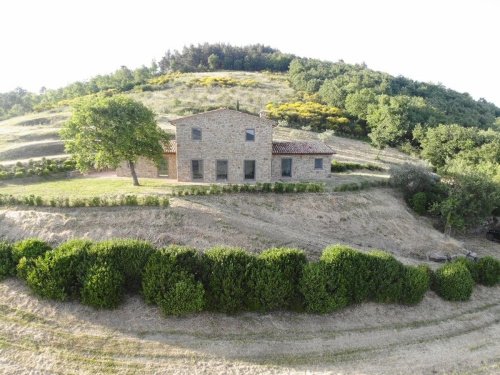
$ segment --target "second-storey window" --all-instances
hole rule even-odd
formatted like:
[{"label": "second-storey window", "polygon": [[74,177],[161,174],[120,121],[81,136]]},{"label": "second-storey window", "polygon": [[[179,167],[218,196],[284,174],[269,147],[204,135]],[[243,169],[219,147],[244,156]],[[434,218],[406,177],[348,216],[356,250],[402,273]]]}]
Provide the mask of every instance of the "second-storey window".
[{"label": "second-storey window", "polygon": [[246,129],[246,133],[245,138],[246,141],[255,141],[255,129],[253,128],[248,128],[250,129]]},{"label": "second-storey window", "polygon": [[192,140],[202,140],[202,130],[199,128],[192,128]]}]

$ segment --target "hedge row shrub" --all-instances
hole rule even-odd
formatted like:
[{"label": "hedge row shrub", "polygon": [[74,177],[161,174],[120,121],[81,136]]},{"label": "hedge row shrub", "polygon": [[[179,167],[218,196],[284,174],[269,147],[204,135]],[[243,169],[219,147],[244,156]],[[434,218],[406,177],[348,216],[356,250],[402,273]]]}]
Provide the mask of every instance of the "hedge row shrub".
[{"label": "hedge row shrub", "polygon": [[43,158],[38,161],[31,160],[27,163],[18,162],[12,165],[0,165],[0,180],[5,180],[9,179],[33,176],[46,176],[62,172],[71,171],[76,169],[76,162],[71,159],[47,159]]},{"label": "hedge row shrub", "polygon": [[191,248],[174,245],[157,250],[149,243],[137,240],[111,240],[93,243],[86,240],[71,240],[53,249],[45,242],[35,239],[29,239],[14,244],[0,243],[0,277],[5,278],[17,272],[18,276],[25,279],[32,290],[40,296],[57,300],[78,300],[97,308],[114,308],[123,300],[125,293],[142,293],[147,303],[157,305],[165,315],[181,315],[207,310],[231,313],[247,310],[265,311],[280,310],[306,311],[316,313],[332,312],[348,305],[369,301],[388,303],[416,304],[421,301],[429,286],[443,298],[449,300],[468,300],[475,282],[490,286],[498,284],[500,275],[500,261],[488,256],[475,263],[462,257],[432,272],[428,266],[405,266],[387,252],[379,251],[363,253],[342,245],[329,246],[324,251],[319,261],[307,263],[305,253],[297,249],[281,248],[269,249],[256,256],[237,248],[215,247],[203,253]]},{"label": "hedge row shrub", "polygon": [[364,170],[362,169],[373,171],[382,171],[385,169],[381,167],[373,164],[366,164],[346,162],[342,162],[335,160],[333,160],[331,164],[331,172],[337,173],[340,172],[344,172],[352,170]]},{"label": "hedge row shrub", "polygon": [[277,182],[275,183],[239,184],[233,184],[202,186],[187,186],[172,192],[173,196],[206,195],[214,195],[236,193],[306,193],[304,192],[314,193],[325,192],[325,184],[321,183],[303,182],[291,183],[293,182]]}]

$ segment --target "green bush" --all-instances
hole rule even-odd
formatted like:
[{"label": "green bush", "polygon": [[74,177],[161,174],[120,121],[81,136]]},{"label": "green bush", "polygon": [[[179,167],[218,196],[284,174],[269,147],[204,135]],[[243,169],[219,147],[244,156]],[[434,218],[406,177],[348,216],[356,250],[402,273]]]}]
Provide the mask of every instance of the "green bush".
[{"label": "green bush", "polygon": [[169,247],[153,252],[150,257],[145,268],[142,283],[143,294],[146,302],[152,304],[159,304],[170,292],[176,283],[184,279],[183,275],[193,275],[196,281],[201,280],[202,264],[200,254],[194,249],[174,245],[169,246]]},{"label": "green bush", "polygon": [[464,265],[469,271],[475,283],[480,283],[480,279],[478,263],[470,259],[463,257],[458,257],[452,262],[460,263]]},{"label": "green bush", "polygon": [[158,196],[153,196],[149,195],[149,196],[144,197],[143,204],[145,206],[160,206],[160,200]]},{"label": "green bush", "polygon": [[500,282],[500,262],[499,260],[489,256],[481,258],[477,264],[478,276],[478,282],[484,285],[489,286],[493,286]]},{"label": "green bush", "polygon": [[51,249],[50,245],[43,241],[33,238],[31,238],[15,243],[12,250],[12,257],[14,261],[17,265],[17,276],[26,280],[28,272],[34,264],[35,259],[44,254]]},{"label": "green bush", "polygon": [[12,246],[5,242],[0,242],[0,281],[8,277],[15,275],[16,263],[13,257],[12,252]]},{"label": "green bush", "polygon": [[134,292],[141,290],[143,272],[151,254],[156,250],[149,242],[139,240],[121,239],[100,242],[93,245],[89,250],[89,260],[91,264],[99,262],[109,264],[116,270],[122,273],[125,279],[125,286],[127,291]]},{"label": "green bush", "polygon": [[205,305],[205,293],[202,282],[196,281],[192,274],[183,274],[181,273],[176,281],[166,293],[166,294],[159,299],[158,304],[165,315],[174,315],[178,316],[202,311]]},{"label": "green bush", "polygon": [[368,277],[370,288],[368,295],[371,300],[384,303],[394,303],[400,300],[402,291],[403,280],[405,273],[405,269],[402,263],[398,261],[389,253],[382,251],[373,251],[367,256]]},{"label": "green bush", "polygon": [[334,280],[329,272],[328,267],[324,262],[307,263],[304,268],[302,277],[300,281],[300,290],[304,297],[306,311],[314,313],[326,313],[334,311],[344,307],[348,304],[347,290],[345,290],[345,285]]},{"label": "green bush", "polygon": [[284,248],[276,248],[266,250],[259,255],[254,263],[251,271],[249,283],[250,301],[251,307],[256,310],[267,311],[282,309],[302,310],[303,306],[303,302],[299,287],[299,283],[302,273],[304,267],[307,262],[304,252],[300,250]]},{"label": "green bush", "polygon": [[28,286],[39,295],[43,297],[59,300],[63,300],[79,298],[85,272],[87,252],[91,245],[91,242],[87,240],[71,240],[46,253],[34,261],[34,266],[28,271],[27,280]]},{"label": "green bush", "polygon": [[232,313],[243,310],[247,305],[248,283],[249,275],[254,259],[251,255],[241,249],[219,247],[215,247],[204,253],[204,283],[207,296],[207,301],[209,309],[228,313]]},{"label": "green bush", "polygon": [[123,298],[124,292],[124,277],[122,273],[113,266],[105,263],[96,263],[89,268],[85,276],[81,296],[82,303],[97,308],[113,308],[119,305]]},{"label": "green bush", "polygon": [[474,281],[467,267],[462,262],[455,262],[446,264],[438,269],[435,274],[436,291],[443,299],[454,301],[464,301],[469,299],[473,289]]},{"label": "green bush", "polygon": [[405,304],[411,305],[421,302],[425,294],[429,289],[430,285],[430,278],[429,273],[426,267],[421,267],[405,266],[405,273],[403,279],[401,294],[399,302]]},{"label": "green bush", "polygon": [[322,254],[321,259],[327,266],[329,275],[342,284],[347,293],[348,303],[360,303],[368,297],[370,287],[368,281],[367,255],[353,249],[347,246],[339,245],[326,247]]},{"label": "green bush", "polygon": [[424,215],[427,211],[427,207],[428,203],[427,194],[424,192],[418,192],[413,195],[410,200],[410,205],[413,210],[418,214],[420,215]]}]

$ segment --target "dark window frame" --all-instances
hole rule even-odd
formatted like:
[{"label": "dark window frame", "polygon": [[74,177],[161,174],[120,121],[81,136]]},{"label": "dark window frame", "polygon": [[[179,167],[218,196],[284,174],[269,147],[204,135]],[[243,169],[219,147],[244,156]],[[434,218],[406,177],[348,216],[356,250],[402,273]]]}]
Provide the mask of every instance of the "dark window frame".
[{"label": "dark window frame", "polygon": [[[245,131],[245,141],[248,142],[255,142],[256,135],[255,134],[255,128],[246,128]],[[250,135],[252,136],[252,139],[248,139],[249,134]],[[251,131],[254,133],[249,133],[247,132]]]},{"label": "dark window frame", "polygon": [[[229,164],[227,159],[218,159],[220,160],[216,160],[216,169],[215,167],[216,179],[218,181],[227,181],[228,179],[228,174]],[[225,162],[226,166],[226,173],[225,178],[221,178],[219,177],[219,173],[218,166],[219,162]]]},{"label": "dark window frame", "polygon": [[[281,161],[281,177],[287,178],[291,178],[293,174],[293,158],[282,158]],[[290,163],[289,168],[289,175],[285,174],[284,171],[284,162],[288,162]]]},{"label": "dark window frame", "polygon": [[[244,176],[244,180],[253,181],[251,180],[256,180],[256,161],[254,160],[244,160],[243,172]],[[251,178],[247,178],[247,162],[253,162],[253,177]]]},{"label": "dark window frame", "polygon": [[[203,159],[192,159],[191,162],[191,176],[193,181],[198,180],[203,180],[204,178],[204,166]],[[201,170],[201,177],[195,177],[194,164],[194,162],[198,162],[198,169],[202,169]],[[198,173],[200,173],[199,171]],[[201,168],[200,167],[201,165]]]},{"label": "dark window frame", "polygon": [[[324,169],[324,165],[323,158],[315,158],[314,161],[314,170],[322,170]],[[317,167],[317,161],[321,161],[321,167]]]},{"label": "dark window frame", "polygon": [[[202,141],[202,129],[197,127],[192,127],[191,130],[191,140],[196,141]],[[196,138],[195,136],[195,132],[198,131],[199,131],[199,138]]]}]

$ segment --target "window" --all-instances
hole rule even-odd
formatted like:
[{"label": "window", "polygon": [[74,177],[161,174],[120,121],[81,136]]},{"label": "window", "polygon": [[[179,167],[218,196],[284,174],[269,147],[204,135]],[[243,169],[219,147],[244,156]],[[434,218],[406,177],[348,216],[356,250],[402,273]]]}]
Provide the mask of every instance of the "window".
[{"label": "window", "polygon": [[292,159],[290,158],[285,158],[281,160],[281,176],[284,177],[292,177]]},{"label": "window", "polygon": [[244,163],[244,178],[247,180],[254,180],[255,178],[255,160],[245,160]]},{"label": "window", "polygon": [[192,179],[194,180],[203,179],[203,160],[192,160]]},{"label": "window", "polygon": [[164,177],[169,175],[169,171],[168,169],[169,165],[168,160],[163,157],[160,162],[159,166],[158,167],[158,176]]},{"label": "window", "polygon": [[202,130],[198,128],[192,128],[192,140],[202,140]]},{"label": "window", "polygon": [[255,141],[255,129],[251,128],[253,129],[246,129],[246,136],[245,140],[248,141]]},{"label": "window", "polygon": [[323,159],[321,158],[315,158],[314,161],[314,169],[323,169]]},{"label": "window", "polygon": [[228,176],[228,161],[226,160],[217,160],[216,163],[216,179],[219,180],[227,180]]}]

